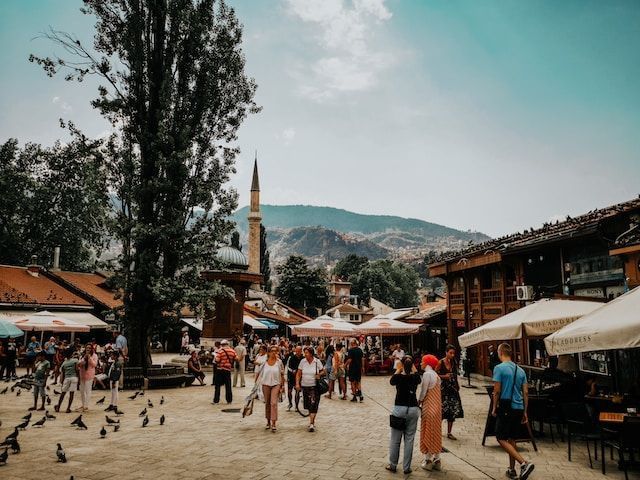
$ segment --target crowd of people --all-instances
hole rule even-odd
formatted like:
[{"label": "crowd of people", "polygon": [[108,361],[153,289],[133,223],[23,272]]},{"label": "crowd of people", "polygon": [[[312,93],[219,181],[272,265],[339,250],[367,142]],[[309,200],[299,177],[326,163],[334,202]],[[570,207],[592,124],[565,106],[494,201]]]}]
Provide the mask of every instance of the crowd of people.
[{"label": "crowd of people", "polygon": [[[60,397],[54,408],[57,413],[61,410],[64,399],[68,395],[66,413],[70,413],[76,391],[80,392],[80,405],[75,411],[86,412],[89,408],[92,390],[97,387],[111,392],[110,404],[105,411],[117,410],[118,394],[124,363],[127,359],[128,351],[127,341],[120,331],[113,331],[113,341],[101,346],[94,339],[83,345],[77,337],[72,343],[53,336],[41,344],[34,335],[26,345],[18,346],[14,339],[9,339],[4,343],[0,343],[0,379],[7,381],[17,378],[15,369],[19,358],[21,364],[26,370],[26,377],[33,387],[34,404],[29,410],[45,410],[47,384],[60,387]],[[38,408],[38,400],[42,402]]]}]

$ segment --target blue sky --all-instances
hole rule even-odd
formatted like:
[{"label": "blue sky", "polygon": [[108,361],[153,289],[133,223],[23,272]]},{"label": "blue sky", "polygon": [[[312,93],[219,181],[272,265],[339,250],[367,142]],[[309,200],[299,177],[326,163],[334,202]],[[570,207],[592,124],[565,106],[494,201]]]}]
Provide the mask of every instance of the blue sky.
[{"label": "blue sky", "polygon": [[[499,235],[632,198],[640,192],[640,88],[640,2],[632,1],[344,0],[230,0],[244,25],[247,69],[259,85],[257,99],[264,111],[250,118],[241,129],[239,143],[243,150],[233,182],[241,194],[241,204],[247,203],[253,152],[258,149],[263,203],[328,205],[364,213],[394,214]],[[101,135],[108,127],[88,105],[95,92],[90,82],[84,85],[67,84],[60,78],[51,79],[27,60],[29,53],[52,53],[52,46],[33,37],[51,26],[90,40],[93,22],[78,12],[79,0],[5,0],[0,3],[0,88],[0,141],[8,137],[50,143],[61,136],[57,118],[73,120],[90,135]]]}]

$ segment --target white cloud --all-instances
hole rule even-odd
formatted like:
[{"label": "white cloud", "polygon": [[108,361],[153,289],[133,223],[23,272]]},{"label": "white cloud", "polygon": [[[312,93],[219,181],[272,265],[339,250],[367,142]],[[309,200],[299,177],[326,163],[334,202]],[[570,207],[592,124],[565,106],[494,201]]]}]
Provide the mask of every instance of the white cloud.
[{"label": "white cloud", "polygon": [[52,99],[52,103],[56,105],[59,105],[63,113],[67,114],[71,112],[72,111],[72,107],[65,101],[60,97],[55,95]]},{"label": "white cloud", "polygon": [[286,146],[290,145],[293,141],[296,135],[296,131],[293,127],[288,127],[283,130],[280,136],[282,140],[284,145]]},{"label": "white cloud", "polygon": [[299,90],[303,95],[320,102],[332,98],[341,93],[369,90],[376,85],[378,75],[393,64],[393,55],[375,49],[372,44],[375,34],[375,27],[389,20],[393,16],[385,4],[385,0],[285,0],[290,14],[302,21],[314,25],[316,32],[316,41],[322,52],[321,58],[302,65],[302,70],[295,74],[301,84]]}]

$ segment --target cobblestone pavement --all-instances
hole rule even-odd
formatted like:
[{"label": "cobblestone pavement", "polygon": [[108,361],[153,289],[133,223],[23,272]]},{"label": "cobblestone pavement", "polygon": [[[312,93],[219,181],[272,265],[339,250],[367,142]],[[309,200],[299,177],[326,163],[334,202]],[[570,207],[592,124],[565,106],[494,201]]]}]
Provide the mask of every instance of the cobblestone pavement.
[{"label": "cobblestone pavement", "polygon": [[[0,467],[0,479],[68,479],[72,474],[75,480],[132,479],[271,479],[390,479],[403,477],[385,471],[389,433],[388,415],[394,392],[386,377],[364,377],[365,402],[360,404],[322,398],[315,434],[307,432],[305,419],[281,405],[278,432],[264,431],[263,405],[256,403],[253,416],[243,419],[239,413],[224,413],[223,409],[240,407],[251,386],[234,389],[233,405],[212,405],[212,386],[147,391],[144,396],[129,401],[130,392],[122,392],[120,406],[124,413],[118,433],[109,428],[106,438],[100,439],[99,431],[104,424],[104,412],[94,403],[105,394],[100,391],[93,391],[91,411],[82,416],[89,430],[78,430],[68,424],[77,414],[56,414],[58,419],[46,422],[43,428],[29,427],[18,436],[22,452],[16,455],[10,454],[7,465]],[[491,439],[485,448],[480,446],[488,396],[474,394],[479,391],[463,389],[466,418],[455,425],[458,441],[445,440],[444,444],[450,452],[443,455],[444,472],[426,472],[419,469],[420,455],[417,441],[415,446],[413,478],[473,479],[503,478],[507,458]],[[602,476],[597,469],[589,470],[584,445],[576,444],[574,462],[566,461],[566,444],[541,441],[538,454],[525,447],[526,453],[537,464],[532,478],[585,480]],[[31,393],[25,391],[18,397],[12,392],[0,396],[0,440],[8,435],[32,403]],[[150,399],[155,406],[149,410],[150,425],[142,429],[142,420],[138,415]],[[61,442],[67,452],[68,464],[56,463],[56,442]],[[608,478],[622,479],[610,461]],[[159,426],[159,416],[166,415],[166,425]],[[42,412],[34,412],[34,420],[40,419]],[[10,384],[0,383],[0,390]],[[160,405],[161,396],[165,397],[165,403]]]}]

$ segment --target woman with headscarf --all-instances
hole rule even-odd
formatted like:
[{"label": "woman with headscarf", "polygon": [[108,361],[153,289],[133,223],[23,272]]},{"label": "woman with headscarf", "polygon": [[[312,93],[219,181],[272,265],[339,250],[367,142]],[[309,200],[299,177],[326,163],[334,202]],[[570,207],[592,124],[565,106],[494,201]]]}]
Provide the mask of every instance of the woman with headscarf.
[{"label": "woman with headscarf", "polygon": [[423,371],[421,386],[419,397],[419,403],[421,412],[420,450],[426,456],[421,464],[422,468],[428,471],[435,470],[441,470],[441,466],[440,453],[442,449],[441,422],[442,424],[442,410],[440,378],[435,371],[438,365],[438,359],[433,355],[423,355],[421,364]]}]

